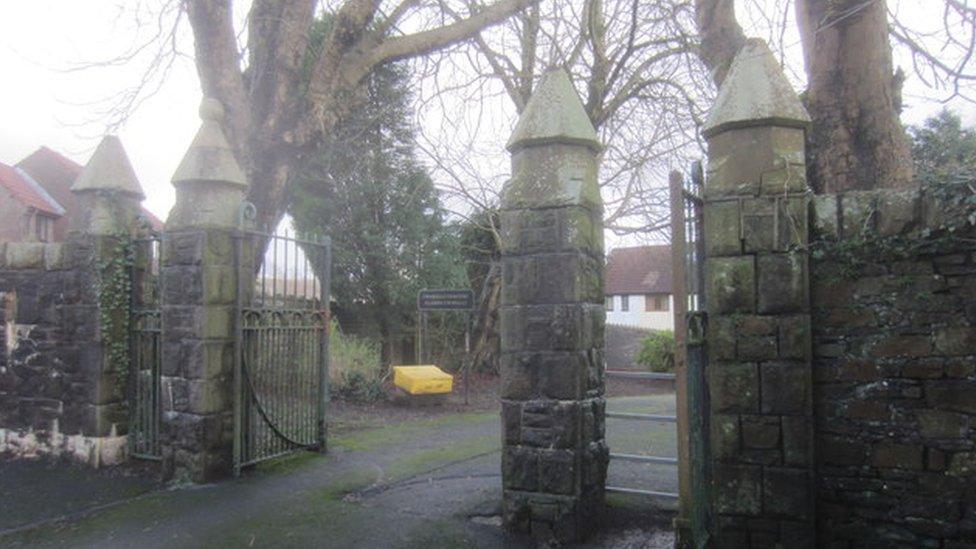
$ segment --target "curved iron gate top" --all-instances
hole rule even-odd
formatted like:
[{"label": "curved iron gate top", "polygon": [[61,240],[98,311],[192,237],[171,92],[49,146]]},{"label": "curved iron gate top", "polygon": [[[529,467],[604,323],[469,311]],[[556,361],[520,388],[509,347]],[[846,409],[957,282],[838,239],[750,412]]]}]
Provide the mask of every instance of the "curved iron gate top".
[{"label": "curved iron gate top", "polygon": [[242,467],[303,449],[326,450],[326,406],[328,398],[328,351],[331,248],[329,239],[242,229],[236,239],[235,252],[238,283],[235,348],[235,411],[234,464],[235,474],[239,474]]}]

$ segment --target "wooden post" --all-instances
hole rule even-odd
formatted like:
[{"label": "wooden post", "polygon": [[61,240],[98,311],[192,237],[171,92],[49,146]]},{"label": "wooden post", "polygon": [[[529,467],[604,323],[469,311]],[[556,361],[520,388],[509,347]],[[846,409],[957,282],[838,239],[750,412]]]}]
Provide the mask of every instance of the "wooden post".
[{"label": "wooden post", "polygon": [[686,267],[687,253],[686,246],[683,175],[678,171],[673,171],[670,175],[669,181],[671,220],[672,282],[674,300],[675,374],[678,459],[679,499],[679,514],[675,521],[675,529],[678,539],[675,545],[680,547],[689,538],[690,530],[691,486],[690,475],[689,424],[688,417],[693,411],[688,409],[687,386],[687,323],[686,318],[688,306],[687,282],[688,278]]}]

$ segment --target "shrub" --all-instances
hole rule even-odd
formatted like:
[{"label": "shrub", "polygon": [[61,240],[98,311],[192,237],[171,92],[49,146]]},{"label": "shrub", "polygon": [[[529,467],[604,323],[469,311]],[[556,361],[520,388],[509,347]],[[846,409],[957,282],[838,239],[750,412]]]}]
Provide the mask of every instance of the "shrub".
[{"label": "shrub", "polygon": [[673,373],[675,365],[675,343],[673,331],[652,331],[643,341],[636,358],[637,363],[646,367],[653,372],[662,372]]},{"label": "shrub", "polygon": [[386,377],[386,372],[382,365],[379,345],[366,339],[343,333],[334,319],[331,326],[330,347],[330,392],[335,398],[363,402],[374,402],[383,396],[383,383]]}]

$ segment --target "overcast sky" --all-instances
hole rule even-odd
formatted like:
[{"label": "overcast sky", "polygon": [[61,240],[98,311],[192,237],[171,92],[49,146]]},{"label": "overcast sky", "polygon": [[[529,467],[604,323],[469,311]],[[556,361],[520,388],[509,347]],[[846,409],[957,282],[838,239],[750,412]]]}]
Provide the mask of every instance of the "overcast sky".
[{"label": "overcast sky", "polygon": [[[70,71],[84,63],[109,59],[128,50],[153,27],[148,24],[136,25],[129,1],[124,9],[118,0],[0,0],[0,67],[3,71],[0,87],[0,163],[13,164],[43,144],[84,165],[105,129],[104,103],[96,103],[137,83],[145,71],[145,56],[127,65]],[[198,126],[197,109],[201,93],[191,58],[178,59],[158,91],[138,108],[118,132],[147,194],[147,207],[164,219],[175,198],[169,179]],[[909,107],[905,120],[914,124],[942,107],[920,99],[932,93],[912,79],[905,90]],[[934,0],[900,0],[899,8],[917,20],[938,23],[939,14],[930,9]],[[953,104],[970,124],[974,122],[973,106],[959,102]],[[188,26],[184,25],[181,35],[183,51],[192,51]]]}]

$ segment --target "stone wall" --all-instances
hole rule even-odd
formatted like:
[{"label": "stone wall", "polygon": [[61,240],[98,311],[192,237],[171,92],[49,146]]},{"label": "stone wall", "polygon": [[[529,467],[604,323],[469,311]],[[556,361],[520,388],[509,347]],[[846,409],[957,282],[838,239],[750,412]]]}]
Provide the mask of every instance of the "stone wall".
[{"label": "stone wall", "polygon": [[124,456],[125,416],[116,414],[114,422],[96,410],[111,403],[117,412],[123,412],[121,387],[111,395],[100,389],[96,374],[98,360],[89,350],[98,330],[97,316],[85,307],[86,281],[84,269],[77,268],[85,251],[76,245],[29,243],[0,243],[0,318],[3,322],[3,340],[0,346],[0,454],[31,457],[38,455],[69,455],[80,461],[96,464],[116,462]]},{"label": "stone wall", "polygon": [[976,329],[976,230],[962,222],[954,232],[947,231],[953,213],[950,201],[939,200],[934,192],[865,192],[815,197],[815,232],[819,240],[813,243],[811,287],[812,291],[818,486],[817,490],[818,542],[832,546],[972,547],[976,540]]},{"label": "stone wall", "polygon": [[75,354],[75,348],[66,336],[63,319],[69,304],[77,293],[73,274],[59,260],[64,246],[60,244],[26,243],[0,244],[0,304],[3,308],[4,333],[0,373],[0,426],[15,429],[49,429],[54,424],[70,430],[80,428],[76,423],[81,416],[79,409],[73,409],[84,399],[83,384],[79,382],[77,369],[65,357]]},{"label": "stone wall", "polygon": [[0,296],[3,306],[5,339],[2,351],[5,356],[0,371],[0,453],[22,456],[67,454],[94,465],[118,462],[126,457],[126,433],[128,425],[129,319],[131,279],[130,239],[138,231],[139,202],[144,196],[119,139],[106,135],[70,189],[83,207],[71,226],[66,243],[10,242],[0,244]]}]

